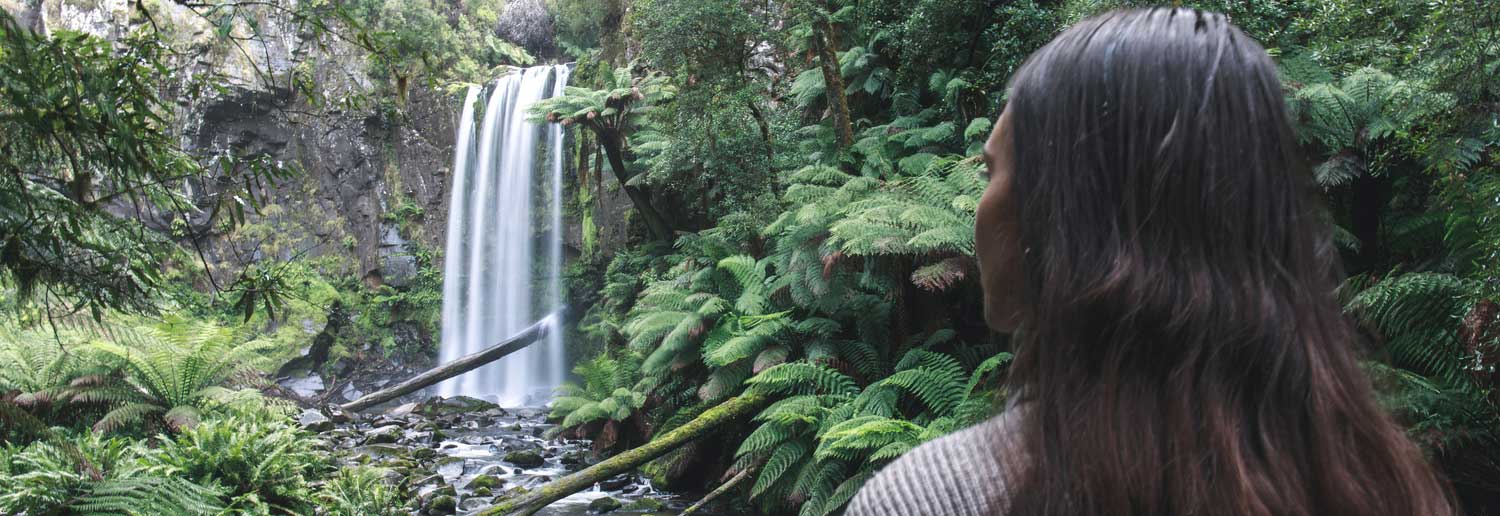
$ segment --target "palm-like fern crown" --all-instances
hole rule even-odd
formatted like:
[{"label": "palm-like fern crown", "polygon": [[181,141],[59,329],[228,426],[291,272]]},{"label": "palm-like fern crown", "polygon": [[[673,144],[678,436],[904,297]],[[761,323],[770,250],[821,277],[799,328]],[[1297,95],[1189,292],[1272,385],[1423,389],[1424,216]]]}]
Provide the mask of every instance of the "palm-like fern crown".
[{"label": "palm-like fern crown", "polygon": [[[1373,146],[1410,130],[1422,114],[1441,105],[1442,99],[1413,82],[1400,79],[1378,69],[1366,67],[1355,71],[1337,82],[1331,80],[1306,85],[1295,91],[1290,103],[1300,120],[1299,137],[1306,142],[1317,142],[1329,157],[1315,168],[1315,179],[1326,188],[1342,185],[1363,174],[1382,172],[1371,162],[1375,157],[1371,151]],[[1315,79],[1328,79],[1326,74],[1318,74],[1302,69],[1314,66],[1309,64],[1290,73]]]},{"label": "palm-like fern crown", "polygon": [[119,339],[99,339],[90,346],[102,355],[106,362],[122,370],[129,382],[124,385],[104,384],[90,386],[78,394],[81,399],[110,402],[117,405],[94,426],[103,432],[148,419],[159,419],[174,429],[188,428],[198,423],[203,409],[216,405],[260,401],[252,392],[230,390],[234,386],[253,381],[257,378],[255,366],[266,354],[266,344],[242,344],[230,330],[210,323],[169,320],[159,325],[118,331]]},{"label": "palm-like fern crown", "polygon": [[651,71],[643,76],[633,76],[632,71],[633,65],[616,69],[604,76],[604,86],[598,90],[571,86],[565,87],[563,95],[539,101],[530,108],[529,114],[534,121],[558,122],[568,125],[576,123],[593,124],[617,130],[626,130],[640,125],[643,116],[654,106],[675,96],[675,88],[667,77]]}]

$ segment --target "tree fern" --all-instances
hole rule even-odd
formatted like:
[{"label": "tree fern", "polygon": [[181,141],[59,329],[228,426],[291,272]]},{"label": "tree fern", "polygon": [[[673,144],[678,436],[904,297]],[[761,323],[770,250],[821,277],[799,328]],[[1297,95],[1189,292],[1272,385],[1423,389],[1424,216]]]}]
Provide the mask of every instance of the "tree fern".
[{"label": "tree fern", "polygon": [[1475,287],[1467,281],[1452,276],[1435,273],[1411,273],[1385,280],[1356,295],[1348,304],[1347,309],[1384,338],[1384,344],[1397,365],[1439,378],[1451,385],[1460,386],[1469,384],[1466,368],[1470,358],[1459,341],[1458,330],[1470,306]]}]

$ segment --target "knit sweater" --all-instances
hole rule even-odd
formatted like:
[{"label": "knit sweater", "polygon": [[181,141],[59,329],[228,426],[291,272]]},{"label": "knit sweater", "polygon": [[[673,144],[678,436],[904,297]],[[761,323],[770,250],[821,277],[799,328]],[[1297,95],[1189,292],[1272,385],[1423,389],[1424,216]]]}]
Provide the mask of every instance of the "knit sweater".
[{"label": "knit sweater", "polygon": [[880,470],[857,494],[848,507],[846,516],[986,516],[996,514],[998,505],[1003,503],[1006,486],[1003,476],[1002,456],[1017,432],[1015,420],[1019,411],[1013,408],[993,418],[974,426],[925,443],[910,451]]}]

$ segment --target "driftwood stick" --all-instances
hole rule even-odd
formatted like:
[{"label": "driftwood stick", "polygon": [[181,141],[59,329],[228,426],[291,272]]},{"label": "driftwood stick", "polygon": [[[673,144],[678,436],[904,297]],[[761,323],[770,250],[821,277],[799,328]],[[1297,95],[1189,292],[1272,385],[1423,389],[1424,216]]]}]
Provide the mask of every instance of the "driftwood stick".
[{"label": "driftwood stick", "polygon": [[622,473],[628,472],[693,440],[708,434],[720,426],[750,415],[762,405],[766,399],[763,395],[746,393],[711,408],[687,423],[641,446],[614,456],[585,469],[545,484],[516,499],[504,502],[481,513],[481,516],[531,515],[547,505],[574,493],[587,489],[597,483]]},{"label": "driftwood stick", "polygon": [[515,352],[543,339],[550,331],[557,331],[556,327],[561,319],[561,310],[542,319],[502,342],[485,349],[431,369],[401,383],[369,394],[339,406],[344,411],[355,412],[418,390],[474,369]]},{"label": "driftwood stick", "polygon": [[688,516],[698,511],[708,503],[729,491],[736,485],[748,478],[754,467],[748,467],[739,472],[726,482],[714,490],[679,514],[679,516]]}]

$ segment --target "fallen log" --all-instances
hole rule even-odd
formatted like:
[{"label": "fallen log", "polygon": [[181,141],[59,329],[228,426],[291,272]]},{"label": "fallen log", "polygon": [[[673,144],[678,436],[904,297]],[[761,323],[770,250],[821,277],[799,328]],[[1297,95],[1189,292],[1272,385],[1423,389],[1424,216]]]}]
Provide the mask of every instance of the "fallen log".
[{"label": "fallen log", "polygon": [[342,410],[349,412],[359,411],[429,386],[444,380],[464,373],[515,352],[543,339],[552,331],[557,331],[557,326],[563,312],[559,310],[526,328],[504,341],[485,349],[431,369],[401,383],[363,396],[340,406]]},{"label": "fallen log", "polygon": [[483,511],[480,516],[531,515],[551,503],[577,492],[587,489],[596,483],[635,469],[644,464],[712,431],[722,425],[749,415],[758,409],[766,399],[763,395],[745,393],[706,411],[687,423],[660,436],[641,446],[619,454],[587,468],[541,486],[519,497]]}]

